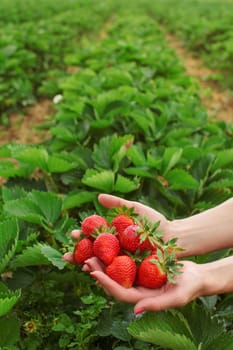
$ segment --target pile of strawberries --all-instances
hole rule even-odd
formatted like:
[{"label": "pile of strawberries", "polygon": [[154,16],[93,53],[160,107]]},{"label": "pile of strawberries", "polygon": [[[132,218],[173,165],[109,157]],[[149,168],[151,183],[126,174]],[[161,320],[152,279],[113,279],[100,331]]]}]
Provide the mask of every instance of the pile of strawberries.
[{"label": "pile of strawberries", "polygon": [[160,288],[168,281],[175,282],[174,276],[180,272],[181,264],[177,262],[176,256],[176,252],[179,248],[176,245],[176,240],[174,239],[165,243],[162,236],[162,232],[159,228],[161,222],[151,223],[145,218],[134,213],[134,209],[122,208],[115,208],[111,213],[111,220],[108,220],[104,217],[96,214],[86,217],[81,223],[81,234],[73,253],[73,257],[76,264],[83,265],[88,258],[97,257],[103,263],[105,272],[108,276],[124,287],[129,288],[133,286],[141,286],[149,288]]}]

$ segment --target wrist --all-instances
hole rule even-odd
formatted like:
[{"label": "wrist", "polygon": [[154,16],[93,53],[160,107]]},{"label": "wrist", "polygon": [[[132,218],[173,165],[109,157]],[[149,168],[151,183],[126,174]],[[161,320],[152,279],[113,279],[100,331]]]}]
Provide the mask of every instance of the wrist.
[{"label": "wrist", "polygon": [[230,199],[218,206],[187,218],[174,220],[169,222],[169,227],[166,239],[170,239],[176,237],[178,237],[177,244],[185,250],[178,255],[181,257],[185,257],[195,255],[199,255],[214,251],[232,247],[233,245],[233,199]]},{"label": "wrist", "polygon": [[199,265],[199,270],[202,276],[202,288],[201,295],[205,296],[233,292],[233,257],[232,256],[209,263]]},{"label": "wrist", "polygon": [[186,257],[194,255],[198,255],[201,254],[202,245],[200,244],[200,240],[198,235],[194,234],[192,225],[191,224],[191,220],[187,219],[177,219],[179,220],[174,220],[169,222],[166,239],[170,239],[177,238],[177,246],[183,249],[181,250],[183,251],[178,252],[178,257]]}]

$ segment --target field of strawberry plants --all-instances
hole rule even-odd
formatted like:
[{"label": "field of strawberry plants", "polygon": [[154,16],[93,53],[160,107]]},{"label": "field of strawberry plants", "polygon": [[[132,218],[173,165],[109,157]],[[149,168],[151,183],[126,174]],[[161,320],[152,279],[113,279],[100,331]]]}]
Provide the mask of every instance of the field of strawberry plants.
[{"label": "field of strawberry plants", "polygon": [[[78,229],[85,217],[94,213],[105,216],[108,212],[98,203],[97,196],[103,192],[138,201],[157,209],[169,219],[182,218],[211,208],[232,196],[233,182],[233,124],[211,121],[199,98],[199,86],[185,71],[182,63],[167,43],[154,15],[151,1],[127,1],[127,7],[123,1],[106,0],[102,1],[41,1],[39,6],[35,1],[0,0],[0,113],[3,121],[11,110],[21,108],[42,96],[50,97],[59,94],[55,117],[43,127],[48,128],[52,136],[48,141],[34,145],[23,145],[13,141],[0,146],[0,175],[1,185],[0,218],[0,348],[11,350],[47,350],[62,349],[85,350],[198,350],[233,349],[232,323],[233,319],[232,294],[199,298],[181,309],[145,313],[140,319],[133,316],[133,305],[117,301],[106,295],[89,274],[83,272],[81,266],[67,263],[62,258],[64,253],[73,251],[75,243],[69,233],[74,229]],[[190,259],[201,263],[232,255],[231,248]]]},{"label": "field of strawberry plants", "polygon": [[233,67],[232,63],[233,59],[233,3],[229,1],[225,1],[209,0],[210,1],[194,0],[188,1],[182,0],[177,3],[175,0],[160,0],[150,4],[148,8],[149,13],[156,17],[169,31],[176,34],[180,38],[187,48],[191,50],[196,56],[201,56],[208,66],[218,70],[222,73],[214,77],[219,81],[222,86],[233,89],[233,83],[232,79],[233,71]]}]

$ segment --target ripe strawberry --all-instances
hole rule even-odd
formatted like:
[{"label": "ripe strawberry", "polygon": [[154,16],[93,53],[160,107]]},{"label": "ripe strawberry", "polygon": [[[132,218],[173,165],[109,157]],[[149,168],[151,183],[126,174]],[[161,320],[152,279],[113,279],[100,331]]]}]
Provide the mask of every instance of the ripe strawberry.
[{"label": "ripe strawberry", "polygon": [[143,253],[143,252],[151,250],[149,251],[153,252],[156,251],[157,245],[153,242],[151,242],[149,237],[147,237],[142,241],[140,242],[139,247],[140,252]]},{"label": "ripe strawberry", "polygon": [[93,247],[94,255],[100,259],[105,265],[109,265],[115,257],[119,254],[120,250],[120,246],[119,241],[116,236],[110,233],[101,233],[96,239],[93,244]]},{"label": "ripe strawberry", "polygon": [[132,258],[126,255],[122,255],[114,258],[111,264],[106,268],[105,272],[108,276],[121,285],[126,288],[131,288],[134,283],[136,275],[137,268],[135,263]]},{"label": "ripe strawberry", "polygon": [[84,261],[94,256],[93,249],[93,243],[90,239],[86,238],[82,238],[76,245],[73,254],[73,256],[75,263],[80,264],[84,264]]},{"label": "ripe strawberry", "polygon": [[99,231],[101,232],[105,230],[109,225],[106,219],[103,217],[99,215],[95,215],[95,214],[85,218],[81,223],[81,229],[84,235],[87,236],[91,236],[95,234]]},{"label": "ripe strawberry", "polygon": [[160,246],[163,242],[162,236],[162,232],[163,231],[159,230],[160,222],[151,223],[146,217],[144,217],[140,224],[142,228],[140,235],[140,243],[139,248],[140,252],[151,251],[151,254],[155,252],[158,246]]},{"label": "ripe strawberry", "polygon": [[[165,266],[161,263],[161,265],[158,260],[158,256],[156,254],[152,254],[144,259],[141,263],[138,269],[137,281],[137,285],[153,289],[162,287],[167,281],[167,275]],[[152,261],[157,259],[158,263]]]},{"label": "ripe strawberry", "polygon": [[126,250],[134,254],[139,247],[140,245],[140,237],[139,232],[140,234],[140,228],[139,226],[134,224],[134,225],[127,226],[125,230],[119,235],[119,240],[121,248],[121,249]]},{"label": "ripe strawberry", "polygon": [[115,227],[116,230],[118,235],[121,235],[125,229],[129,226],[134,224],[135,223],[133,219],[129,216],[124,214],[119,214],[121,215],[117,215],[112,221],[112,226]]}]

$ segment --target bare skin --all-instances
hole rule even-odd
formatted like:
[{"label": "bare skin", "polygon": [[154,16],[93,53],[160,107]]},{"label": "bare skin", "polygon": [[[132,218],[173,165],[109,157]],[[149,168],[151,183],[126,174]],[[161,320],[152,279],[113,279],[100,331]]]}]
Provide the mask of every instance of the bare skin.
[{"label": "bare skin", "polygon": [[[83,267],[83,271],[90,273],[103,288],[107,294],[123,302],[135,304],[134,309],[135,314],[148,310],[157,311],[176,307],[180,307],[200,296],[225,293],[233,291],[233,256],[210,263],[204,264],[198,264],[188,261],[183,261],[182,273],[176,277],[176,284],[168,283],[159,289],[149,289],[141,287],[134,287],[126,289],[107,276],[104,272],[105,266],[96,258],[88,259]],[[178,237],[178,243],[184,250],[178,253],[180,258],[209,252],[233,246],[233,198],[214,208],[188,218],[179,220],[169,221],[161,214],[153,209],[136,202],[132,202],[113,196],[103,194],[99,196],[99,201],[105,208],[110,208],[124,205],[128,207],[134,207],[138,214],[147,216],[151,220],[156,221],[160,220],[160,227],[164,232],[164,239],[166,240],[174,237]],[[66,253],[63,258],[68,262],[73,263],[72,253]],[[71,234],[76,240],[80,235],[80,230],[74,230]]]}]

